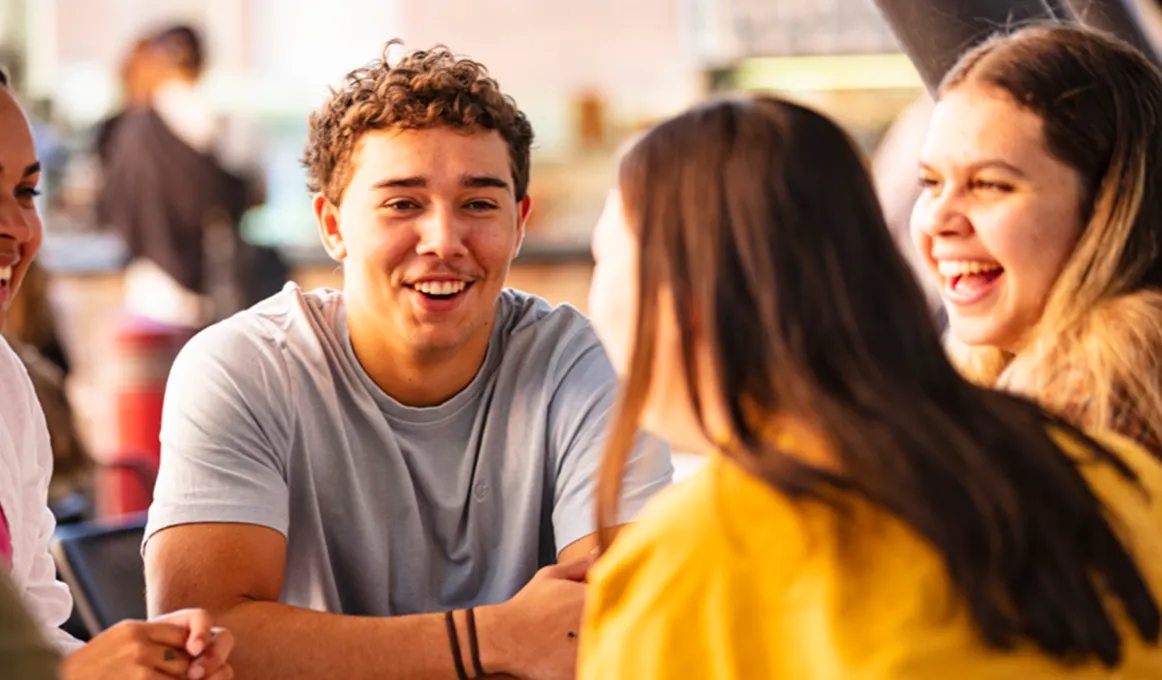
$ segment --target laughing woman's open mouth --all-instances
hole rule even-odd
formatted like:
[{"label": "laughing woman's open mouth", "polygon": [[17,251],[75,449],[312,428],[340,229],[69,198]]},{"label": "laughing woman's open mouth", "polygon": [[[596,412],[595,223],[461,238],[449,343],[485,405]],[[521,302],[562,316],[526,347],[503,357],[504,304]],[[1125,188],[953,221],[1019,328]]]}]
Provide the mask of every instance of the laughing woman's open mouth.
[{"label": "laughing woman's open mouth", "polygon": [[993,291],[1004,275],[1004,269],[1000,264],[993,262],[943,260],[938,262],[938,271],[944,282],[944,297],[954,304],[967,305],[980,301]]}]

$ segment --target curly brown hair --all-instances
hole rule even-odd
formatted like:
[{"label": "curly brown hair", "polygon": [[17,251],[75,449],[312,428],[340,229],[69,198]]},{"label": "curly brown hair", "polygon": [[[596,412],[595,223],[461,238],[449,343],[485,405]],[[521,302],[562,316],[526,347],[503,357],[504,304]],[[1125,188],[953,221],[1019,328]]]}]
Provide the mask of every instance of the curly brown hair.
[{"label": "curly brown hair", "polygon": [[321,192],[337,206],[352,175],[351,160],[358,140],[367,132],[389,128],[423,129],[442,125],[462,129],[497,130],[508,145],[516,200],[522,200],[527,192],[533,131],[530,123],[511,97],[505,95],[483,65],[468,59],[456,58],[445,45],[410,52],[393,65],[388,62],[388,50],[402,41],[392,40],[386,44],[381,59],[348,73],[341,88],[331,90],[331,96],[321,109],[309,116],[309,132],[303,163],[308,171],[307,187],[312,193]]}]

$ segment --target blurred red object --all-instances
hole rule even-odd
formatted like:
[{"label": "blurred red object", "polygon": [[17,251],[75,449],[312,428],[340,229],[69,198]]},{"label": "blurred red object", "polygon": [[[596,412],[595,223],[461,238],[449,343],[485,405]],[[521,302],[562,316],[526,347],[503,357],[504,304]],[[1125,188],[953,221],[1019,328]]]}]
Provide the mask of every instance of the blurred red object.
[{"label": "blurred red object", "polygon": [[152,500],[153,488],[160,459],[160,433],[163,399],[169,371],[179,351],[192,335],[190,329],[166,325],[138,317],[127,316],[118,323],[114,342],[115,408],[117,431],[117,445],[109,459],[104,461],[98,474],[97,487],[97,515],[104,517],[118,516],[147,510]]}]

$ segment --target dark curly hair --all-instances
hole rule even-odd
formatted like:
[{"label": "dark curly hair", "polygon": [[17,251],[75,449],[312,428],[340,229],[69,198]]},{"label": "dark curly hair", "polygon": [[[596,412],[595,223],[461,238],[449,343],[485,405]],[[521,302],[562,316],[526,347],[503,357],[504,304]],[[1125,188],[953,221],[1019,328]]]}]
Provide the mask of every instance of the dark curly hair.
[{"label": "dark curly hair", "polygon": [[410,52],[392,66],[388,60],[388,50],[402,41],[392,39],[384,48],[382,58],[347,74],[344,85],[331,91],[331,96],[321,109],[309,116],[309,132],[303,162],[308,171],[307,187],[312,193],[321,192],[334,204],[339,204],[352,172],[351,159],[356,144],[365,132],[390,128],[423,129],[442,125],[462,129],[497,130],[508,145],[516,200],[522,200],[527,192],[533,131],[527,117],[517,107],[512,98],[502,93],[483,65],[468,59],[458,59],[444,46]]}]

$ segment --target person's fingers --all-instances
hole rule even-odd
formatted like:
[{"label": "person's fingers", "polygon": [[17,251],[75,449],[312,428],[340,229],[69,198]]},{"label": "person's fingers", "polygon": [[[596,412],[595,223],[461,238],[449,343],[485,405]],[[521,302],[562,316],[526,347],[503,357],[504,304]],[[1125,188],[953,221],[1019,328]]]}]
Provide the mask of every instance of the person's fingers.
[{"label": "person's fingers", "polygon": [[209,613],[201,609],[184,609],[155,619],[153,621],[177,624],[185,627],[188,633],[184,646],[191,657],[200,657],[210,643],[213,625],[212,618]]},{"label": "person's fingers", "polygon": [[566,564],[557,564],[550,568],[550,575],[555,578],[563,579],[580,582],[584,581],[590,568],[594,565],[595,558],[591,555],[586,556]]},{"label": "person's fingers", "polygon": [[171,677],[178,678],[186,677],[191,665],[191,658],[179,648],[151,644],[146,646],[143,653],[145,657],[143,665],[147,665],[153,669]]},{"label": "person's fingers", "polygon": [[137,622],[136,625],[143,635],[143,639],[160,646],[169,647],[180,650],[185,650],[188,636],[187,628],[185,626],[162,619],[151,621]]},{"label": "person's fingers", "polygon": [[212,641],[203,656],[194,660],[189,673],[190,680],[202,680],[206,677],[214,677],[220,669],[227,666],[227,660],[234,646],[234,637],[228,629],[218,627],[213,629]]},{"label": "person's fingers", "polygon": [[235,643],[234,635],[227,628],[215,627],[212,634],[212,641],[207,651],[202,658],[206,667],[207,674],[213,674],[221,667],[227,665],[227,661]]}]

